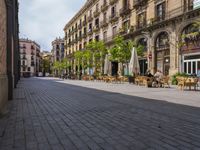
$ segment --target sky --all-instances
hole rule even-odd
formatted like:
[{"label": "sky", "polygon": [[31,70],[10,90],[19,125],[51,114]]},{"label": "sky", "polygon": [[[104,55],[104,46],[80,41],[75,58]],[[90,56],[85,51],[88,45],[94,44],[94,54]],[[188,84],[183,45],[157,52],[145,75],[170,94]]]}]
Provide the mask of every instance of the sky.
[{"label": "sky", "polygon": [[64,37],[64,32],[63,30],[68,21],[77,13],[87,0],[19,0],[19,18],[20,38],[28,38],[32,40],[37,42],[41,47],[41,50],[47,51],[51,51],[52,47],[51,46],[51,42],[57,37]]}]

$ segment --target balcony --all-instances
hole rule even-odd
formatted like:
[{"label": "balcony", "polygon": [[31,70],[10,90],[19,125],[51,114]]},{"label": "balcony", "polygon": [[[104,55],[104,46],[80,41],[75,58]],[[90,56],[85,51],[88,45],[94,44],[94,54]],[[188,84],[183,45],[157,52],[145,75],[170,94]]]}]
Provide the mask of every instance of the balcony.
[{"label": "balcony", "polygon": [[78,37],[77,40],[77,41],[81,41],[82,39],[82,35]]},{"label": "balcony", "polygon": [[78,27],[77,26],[74,30],[74,32],[77,32],[78,31]]},{"label": "balcony", "polygon": [[109,5],[107,4],[109,3],[106,3],[102,5],[101,8],[102,13],[103,12],[107,10]]},{"label": "balcony", "polygon": [[82,36],[82,38],[86,38],[87,36],[87,34],[85,32]]},{"label": "balcony", "polygon": [[120,16],[125,16],[131,13],[131,10],[130,5],[126,5],[128,6],[124,6],[121,10],[120,8]]},{"label": "balcony", "polygon": [[100,15],[100,11],[99,10],[95,10],[97,11],[94,11],[93,15],[95,18],[99,16]]},{"label": "balcony", "polygon": [[92,15],[90,16],[88,16],[88,22],[91,22],[93,19]]},{"label": "balcony", "polygon": [[24,56],[20,59],[25,60],[26,60],[28,59]]},{"label": "balcony", "polygon": [[26,51],[22,51],[24,52],[21,52],[21,54],[26,54]]},{"label": "balcony", "polygon": [[78,27],[78,29],[81,29],[82,28],[82,24],[79,24]]},{"label": "balcony", "polygon": [[134,30],[134,26],[132,26],[128,28],[126,27],[122,27],[121,30],[120,28],[118,33],[121,35],[126,35],[133,32]]},{"label": "balcony", "polygon": [[111,14],[110,18],[109,16],[109,21],[112,23],[118,21],[119,16],[118,13],[113,13],[115,14]]},{"label": "balcony", "polygon": [[89,29],[88,34],[88,35],[92,35],[93,33],[92,29]]},{"label": "balcony", "polygon": [[82,22],[83,26],[86,26],[87,25],[87,21],[85,20]]},{"label": "balcony", "polygon": [[200,8],[198,9],[194,9],[196,10],[191,9],[190,7],[186,8],[183,6],[180,7],[175,9],[174,9],[170,11],[165,12],[164,15],[160,16],[155,16],[154,18],[150,18],[147,22],[147,26],[154,26],[152,25],[163,23],[168,21],[169,20],[176,19],[182,17],[185,19],[186,18],[191,18],[195,17],[200,16]]},{"label": "balcony", "polygon": [[117,0],[110,0],[110,5],[112,5],[116,3],[117,2],[119,1]]},{"label": "balcony", "polygon": [[108,26],[108,24],[109,24],[107,19],[104,19],[100,24],[101,28],[104,28]]},{"label": "balcony", "polygon": [[139,8],[137,7],[143,6],[147,4],[148,0],[134,0],[133,3],[133,7],[135,8]]},{"label": "balcony", "polygon": [[95,33],[100,31],[100,29],[99,25],[93,27],[93,32],[95,32]]}]

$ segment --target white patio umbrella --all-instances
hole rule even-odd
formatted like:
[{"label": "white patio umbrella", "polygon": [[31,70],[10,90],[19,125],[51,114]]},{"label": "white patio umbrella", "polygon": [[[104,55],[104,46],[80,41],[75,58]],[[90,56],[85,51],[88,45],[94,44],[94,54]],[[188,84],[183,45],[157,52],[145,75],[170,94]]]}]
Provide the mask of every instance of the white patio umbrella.
[{"label": "white patio umbrella", "polygon": [[130,61],[129,66],[129,73],[131,74],[135,73],[133,74],[139,74],[140,73],[140,69],[139,62],[136,49],[133,47]]}]

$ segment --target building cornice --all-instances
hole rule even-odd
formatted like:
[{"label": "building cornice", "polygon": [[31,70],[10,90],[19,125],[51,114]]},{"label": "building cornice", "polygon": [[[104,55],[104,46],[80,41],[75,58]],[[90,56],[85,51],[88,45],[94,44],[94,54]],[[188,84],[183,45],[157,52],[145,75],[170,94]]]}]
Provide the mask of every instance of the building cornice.
[{"label": "building cornice", "polygon": [[77,18],[78,18],[84,14],[86,10],[96,3],[98,0],[87,0],[87,1],[84,5],[75,15],[65,26],[64,28],[64,32],[70,25],[72,25],[75,20],[77,20]]}]

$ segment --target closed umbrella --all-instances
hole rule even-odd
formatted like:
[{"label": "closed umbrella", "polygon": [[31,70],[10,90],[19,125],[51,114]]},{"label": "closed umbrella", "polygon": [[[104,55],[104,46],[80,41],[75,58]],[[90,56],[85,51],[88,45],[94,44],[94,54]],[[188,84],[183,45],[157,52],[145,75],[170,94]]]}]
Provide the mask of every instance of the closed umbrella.
[{"label": "closed umbrella", "polygon": [[104,74],[108,74],[109,76],[111,69],[111,63],[108,58],[108,55],[106,55],[104,65]]},{"label": "closed umbrella", "polygon": [[104,74],[108,74],[108,67],[109,69],[108,62],[109,64],[108,59],[108,55],[106,55],[104,63]]},{"label": "closed umbrella", "polygon": [[140,69],[139,62],[136,49],[133,47],[130,61],[129,66],[129,73],[133,75],[134,74],[139,74],[140,73]]}]

